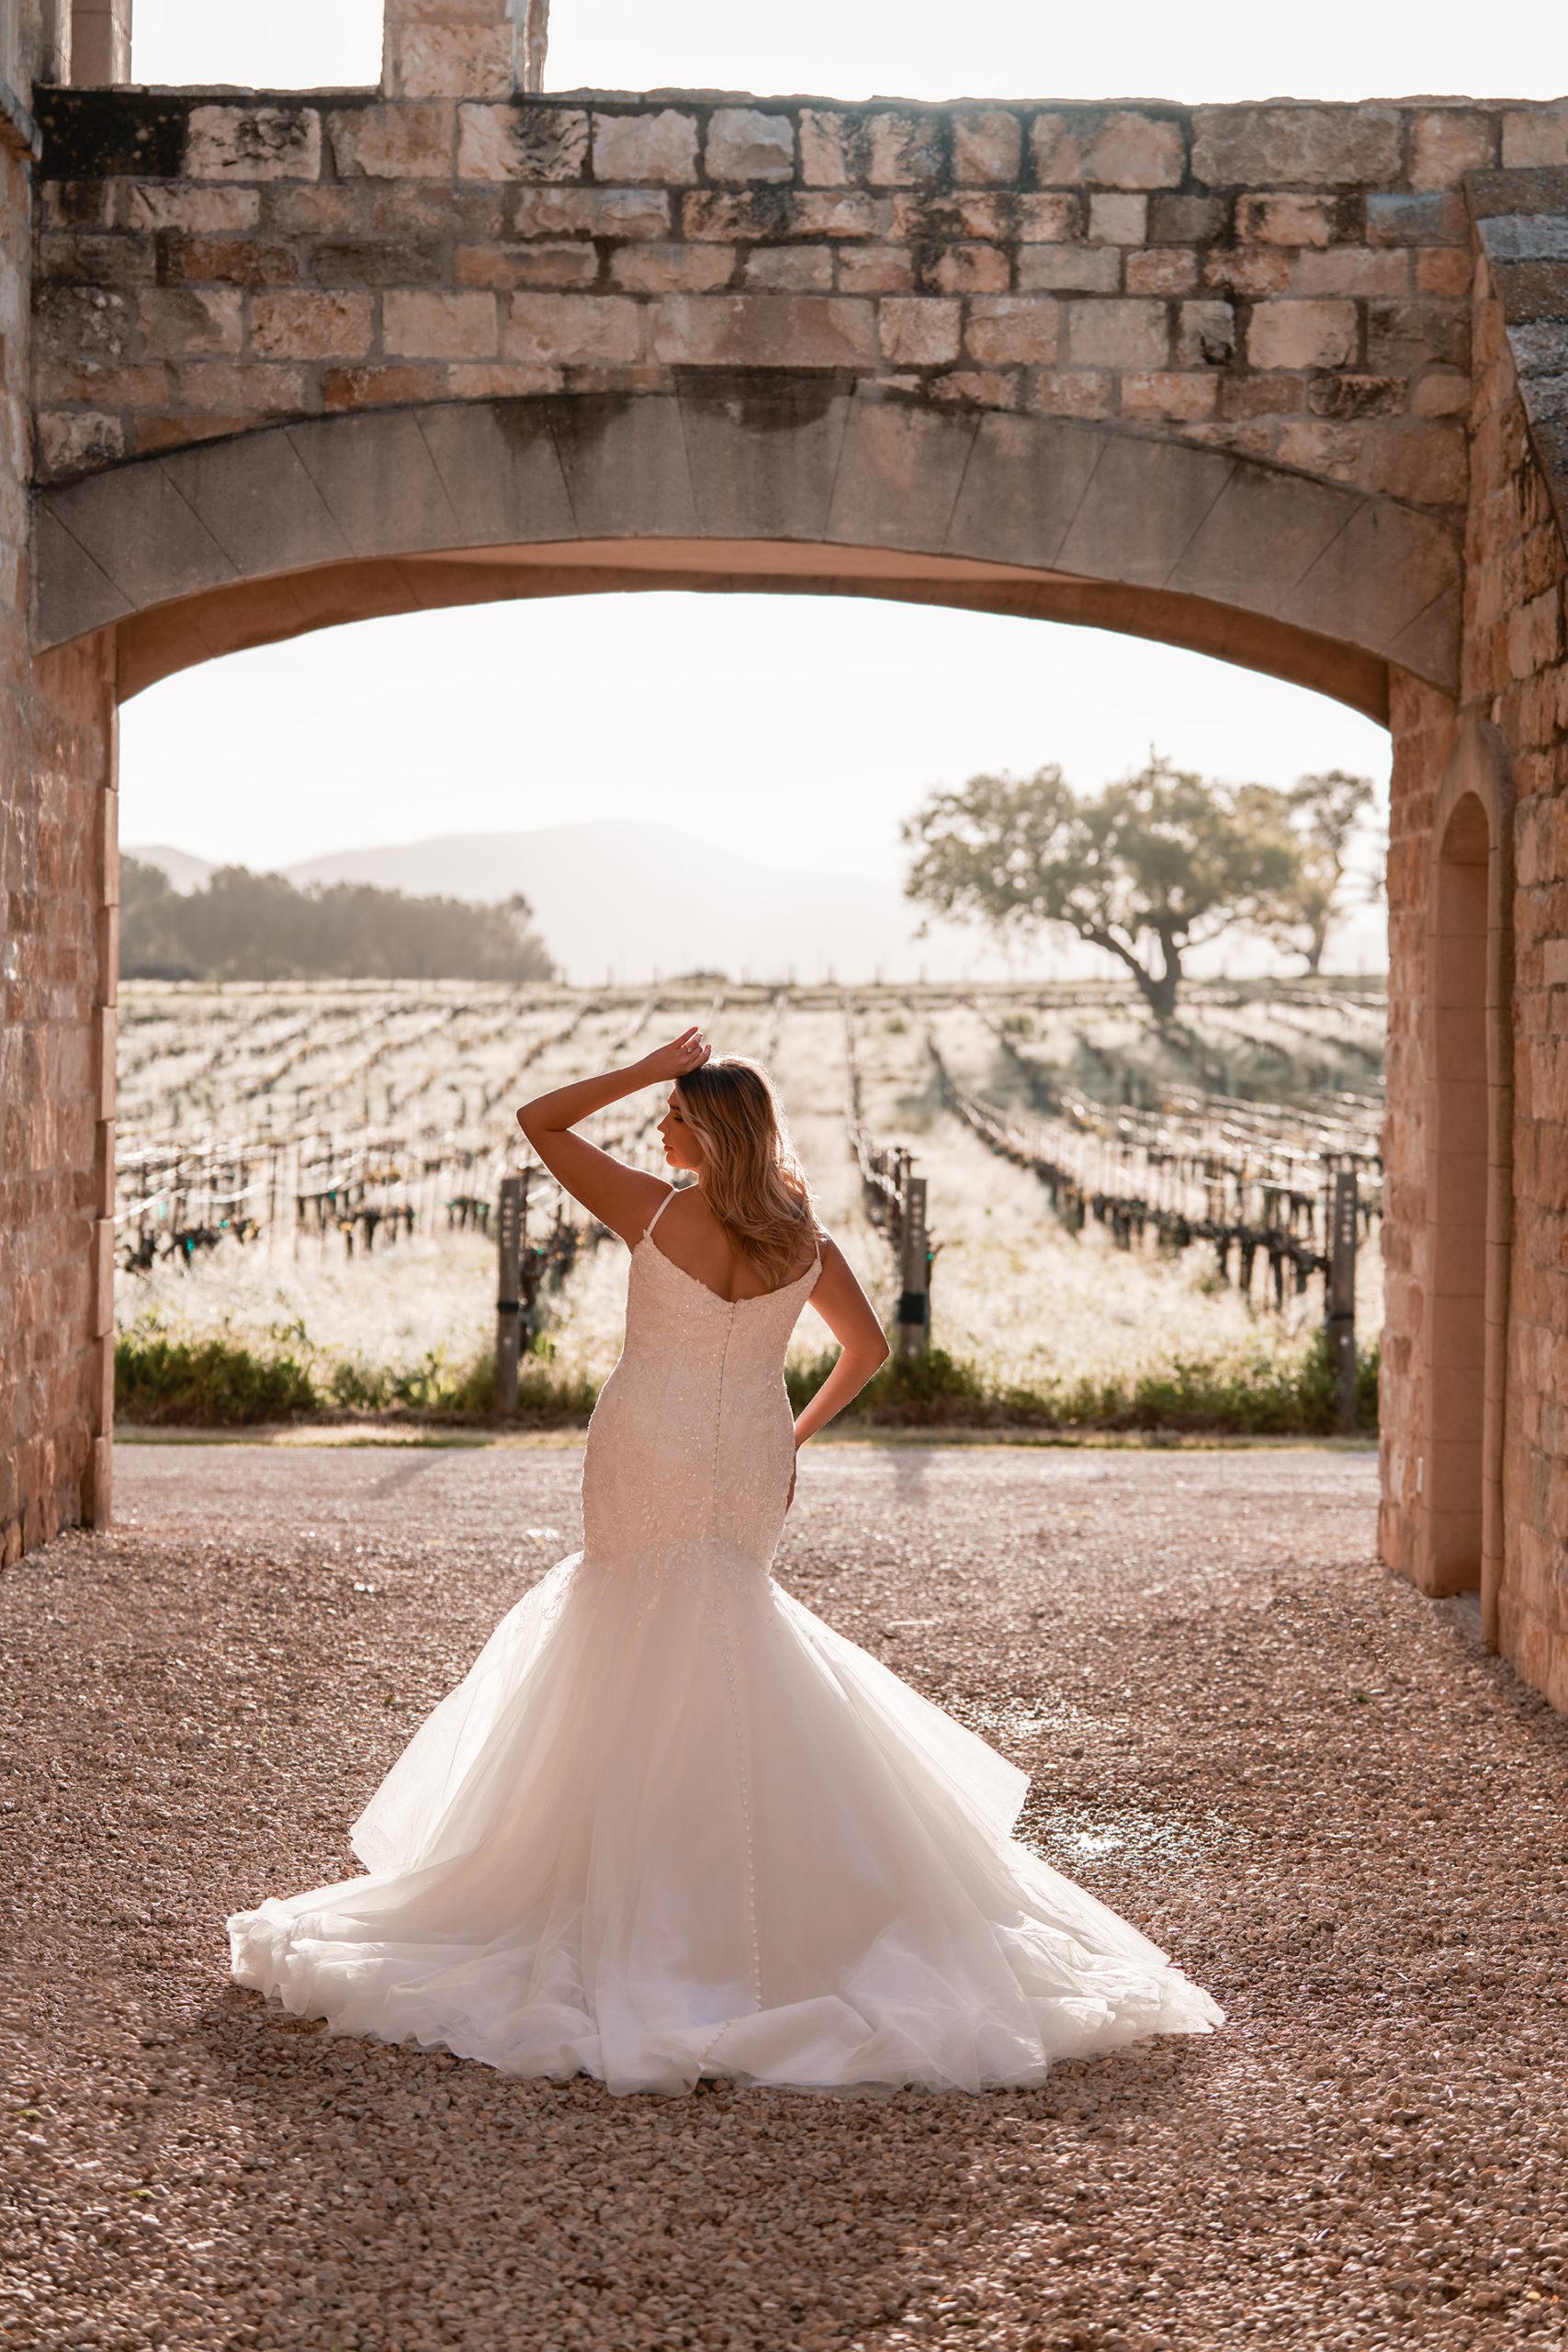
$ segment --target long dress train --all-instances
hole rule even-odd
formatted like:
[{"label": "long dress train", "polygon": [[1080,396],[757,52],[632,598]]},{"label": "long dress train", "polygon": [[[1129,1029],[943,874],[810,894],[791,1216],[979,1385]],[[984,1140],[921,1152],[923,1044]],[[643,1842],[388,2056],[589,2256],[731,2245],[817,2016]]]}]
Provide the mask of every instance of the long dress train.
[{"label": "long dress train", "polygon": [[446,2049],[517,2075],[592,2074],[615,2092],[688,2090],[703,2075],[814,2089],[901,2086],[968,2090],[1042,2082],[1051,2061],[1106,2051],[1149,2034],[1209,2032],[1224,2013],[1145,1936],[1012,1838],[1028,1776],[780,1588],[769,1572],[784,1521],[794,1441],[782,1370],[789,1335],[821,1268],[761,1296],[728,1304],[663,1254],[652,1236],[665,1201],[631,1255],[625,1349],[592,1417],[582,1472],[584,1542],[504,1614],[468,1673],[418,1728],[351,1828],[362,1874],[229,1917],[232,1976],[338,2031]]}]

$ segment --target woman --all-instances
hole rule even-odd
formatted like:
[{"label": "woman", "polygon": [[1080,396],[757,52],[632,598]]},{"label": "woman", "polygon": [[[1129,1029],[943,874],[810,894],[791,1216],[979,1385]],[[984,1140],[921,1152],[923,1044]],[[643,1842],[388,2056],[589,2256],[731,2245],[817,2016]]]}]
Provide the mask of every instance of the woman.
[{"label": "woman", "polygon": [[[888,1353],[872,1306],[817,1217],[764,1072],[743,1058],[715,1059],[692,1028],[639,1063],[541,1095],[516,1116],[545,1166],[631,1250],[626,1346],[591,1421],[582,1476],[584,1542],[503,1616],[467,1676],[425,1720],[354,1826],[350,1844],[370,1872],[230,1917],[232,1974],[340,2031],[442,2047],[515,2075],[597,2075],[613,2092],[688,2090],[704,2075],[807,2088],[907,2085],[964,2090],[1041,2082],[1052,2059],[1104,2051],[1149,2033],[1209,2031],[1224,2012],[1136,1930],[1011,1839],[1027,1776],[776,1586],[768,1570],[794,1491],[796,1449],[852,1399]],[[589,1115],[653,1082],[673,1080],[660,1127],[668,1165],[696,1179],[684,1190],[622,1163],[572,1131]],[[792,1425],[783,1377],[787,1340],[808,1296],[842,1346],[832,1374]]]}]

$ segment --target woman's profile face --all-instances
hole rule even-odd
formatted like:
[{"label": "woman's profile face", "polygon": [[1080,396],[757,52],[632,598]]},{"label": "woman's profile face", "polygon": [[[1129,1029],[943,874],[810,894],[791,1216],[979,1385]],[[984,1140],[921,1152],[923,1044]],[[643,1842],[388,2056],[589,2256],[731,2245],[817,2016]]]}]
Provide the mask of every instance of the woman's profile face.
[{"label": "woman's profile face", "polygon": [[696,1136],[684,1118],[677,1094],[672,1089],[668,1100],[665,1114],[658,1124],[658,1130],[662,1139],[667,1164],[679,1170],[694,1170],[701,1168],[702,1153]]}]

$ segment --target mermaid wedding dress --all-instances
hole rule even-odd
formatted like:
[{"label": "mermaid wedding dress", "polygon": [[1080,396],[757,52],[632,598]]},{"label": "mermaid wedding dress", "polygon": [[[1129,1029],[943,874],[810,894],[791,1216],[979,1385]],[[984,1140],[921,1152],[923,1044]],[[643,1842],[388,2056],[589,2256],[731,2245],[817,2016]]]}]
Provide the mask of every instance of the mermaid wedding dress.
[{"label": "mermaid wedding dress", "polygon": [[728,1304],[663,1254],[652,1236],[664,1202],[631,1255],[625,1349],[591,1419],[582,1476],[584,1542],[504,1614],[466,1676],[423,1723],[353,1826],[350,1846],[369,1871],[229,1917],[232,1976],[339,2032],[443,2048],[516,2075],[595,2075],[614,2093],[688,2091],[702,2075],[813,2089],[908,2086],[967,2091],[1040,2083],[1053,2060],[1104,2052],[1145,2035],[1210,2031],[1224,2012],[1138,1931],[1011,1838],[1028,1776],[782,1589],[769,1575],[791,1480],[794,1433],[782,1375],[787,1340],[821,1267],[764,1295]]}]

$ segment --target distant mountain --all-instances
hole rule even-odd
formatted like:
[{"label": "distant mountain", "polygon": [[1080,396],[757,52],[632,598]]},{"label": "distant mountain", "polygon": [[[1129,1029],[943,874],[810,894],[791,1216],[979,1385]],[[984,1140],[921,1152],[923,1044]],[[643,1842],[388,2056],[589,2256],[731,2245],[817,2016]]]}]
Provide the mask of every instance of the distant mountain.
[{"label": "distant mountain", "polygon": [[214,862],[173,846],[157,844],[123,847],[122,854],[161,870],[177,890],[187,892],[200,888],[215,869]]},{"label": "distant mountain", "polygon": [[492,903],[519,891],[529,902],[546,944],[569,978],[578,983],[634,982],[700,967],[722,969],[731,978],[868,980],[879,970],[889,979],[915,978],[923,967],[933,979],[1002,968],[986,956],[979,937],[948,927],[927,942],[915,939],[918,916],[891,876],[885,881],[769,865],[662,823],[607,820],[506,833],[444,835],[413,843],[346,851],[288,867],[295,882],[357,880],[418,894],[439,894]]}]

